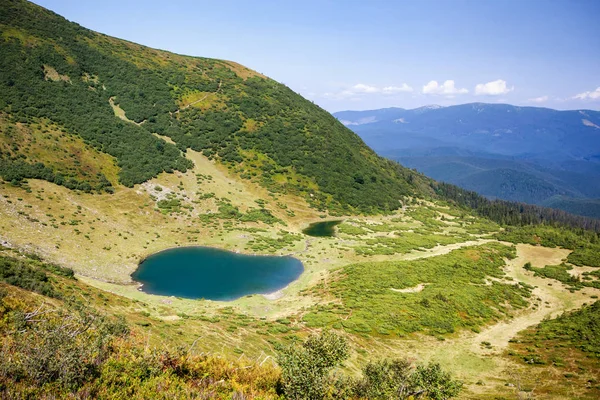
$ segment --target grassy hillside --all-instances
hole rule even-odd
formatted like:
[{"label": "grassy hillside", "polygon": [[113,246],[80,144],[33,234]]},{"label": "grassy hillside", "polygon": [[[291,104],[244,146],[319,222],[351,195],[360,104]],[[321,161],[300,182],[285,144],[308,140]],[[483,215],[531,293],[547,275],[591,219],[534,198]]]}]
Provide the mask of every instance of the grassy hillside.
[{"label": "grassy hillside", "polygon": [[[34,177],[85,190],[106,189],[111,181],[107,171],[88,168],[84,173],[66,168],[74,161],[36,153],[25,148],[28,141],[15,131],[56,131],[82,139],[89,146],[115,158],[120,183],[128,187],[143,182],[161,172],[184,171],[192,165],[180,152],[189,148],[198,151],[227,165],[243,178],[257,181],[272,191],[301,194],[317,207],[370,212],[399,208],[399,198],[412,192],[406,181],[411,172],[374,154],[358,137],[325,111],[278,83],[233,62],[178,55],[145,47],[99,34],[78,26],[47,10],[22,0],[2,0],[0,19],[0,113],[7,126],[2,133],[6,145],[1,148],[2,176],[8,181]],[[172,144],[152,134],[167,136]],[[65,150],[59,139],[54,144]]]},{"label": "grassy hillside", "polygon": [[370,213],[396,210],[407,196],[428,197],[433,194],[432,181],[391,161],[379,157],[354,134],[329,114],[284,86],[253,71],[229,61],[183,56],[152,49],[87,30],[47,10],[22,0],[1,0],[3,12],[0,16],[0,71],[3,78],[0,82],[0,171],[3,179],[17,186],[26,178],[44,179],[71,189],[114,192],[117,183],[129,187],[146,181],[162,172],[186,171],[193,166],[187,150],[197,151],[227,167],[239,178],[261,185],[272,193],[300,195],[313,207],[336,214]]},{"label": "grassy hillside", "polygon": [[[28,2],[0,0],[0,321],[0,363],[0,397],[183,398],[263,399],[276,398],[415,398],[451,398],[508,398],[512,393],[508,371],[521,366],[520,359],[506,360],[504,351],[518,332],[562,311],[576,309],[600,294],[597,269],[600,222],[537,207],[489,200],[455,186],[439,183],[375,155],[362,141],[324,111],[282,85],[233,62],[183,56],[155,50],[92,32]],[[250,295],[228,302],[146,294],[130,276],[146,255],[177,246],[208,246],[241,253],[293,256],[302,262],[305,270],[298,279],[276,293]],[[334,236],[311,237],[301,233],[309,223],[341,219]],[[567,286],[549,279],[578,273],[590,285]]]}]

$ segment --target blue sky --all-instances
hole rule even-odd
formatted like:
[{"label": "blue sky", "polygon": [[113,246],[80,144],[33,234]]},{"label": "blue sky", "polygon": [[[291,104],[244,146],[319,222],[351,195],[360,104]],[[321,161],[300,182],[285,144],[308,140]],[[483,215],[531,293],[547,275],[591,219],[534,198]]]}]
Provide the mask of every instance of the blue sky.
[{"label": "blue sky", "polygon": [[83,1],[79,0],[34,0],[39,4],[91,29],[142,44],[183,54],[234,60],[284,83],[329,111],[370,109],[395,106],[409,108],[430,104],[450,105],[477,101],[541,106],[562,109],[600,109],[600,0],[484,0],[356,1],[352,0],[206,1],[180,0],[176,2],[128,0]]}]

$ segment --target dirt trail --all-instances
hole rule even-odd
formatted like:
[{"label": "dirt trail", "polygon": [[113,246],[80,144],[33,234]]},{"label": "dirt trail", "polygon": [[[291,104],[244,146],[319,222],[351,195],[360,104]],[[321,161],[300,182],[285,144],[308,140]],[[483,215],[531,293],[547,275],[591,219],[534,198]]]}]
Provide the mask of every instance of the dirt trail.
[{"label": "dirt trail", "polygon": [[[495,324],[484,329],[478,334],[466,331],[454,337],[441,341],[431,337],[423,336],[399,339],[387,343],[383,342],[379,343],[378,353],[398,354],[418,359],[424,362],[429,361],[440,362],[445,368],[452,369],[457,378],[466,382],[465,398],[486,398],[491,393],[495,393],[507,383],[512,381],[509,371],[517,366],[503,355],[510,339],[514,338],[520,331],[537,324],[545,318],[559,315],[564,311],[579,308],[584,303],[594,302],[590,295],[600,295],[600,289],[587,288],[571,293],[558,281],[534,277],[532,273],[522,267],[527,261],[538,267],[559,264],[570,252],[569,250],[548,248],[526,245],[517,245],[517,258],[508,261],[504,271],[516,282],[521,281],[534,286],[532,298],[532,305],[516,314],[513,319]],[[447,245],[437,249],[436,253],[449,250]],[[464,243],[451,245],[452,248],[464,247]],[[475,383],[479,381],[485,382],[484,387]],[[482,342],[489,342],[489,346],[482,346]],[[431,252],[420,257],[432,256]]]},{"label": "dirt trail", "polygon": [[489,342],[492,347],[491,352],[501,351],[507,347],[510,339],[515,337],[517,333],[540,322],[546,317],[554,317],[565,311],[581,307],[583,303],[590,301],[590,294],[599,294],[600,290],[589,288],[571,293],[560,283],[556,281],[539,277],[534,277],[532,272],[525,270],[522,266],[527,262],[531,262],[534,267],[541,267],[548,265],[556,265],[566,258],[571,251],[563,249],[542,247],[521,244],[517,246],[517,258],[507,261],[506,273],[517,281],[521,281],[537,287],[532,292],[532,305],[510,321],[501,322],[490,327],[472,338],[471,350],[480,354],[490,354],[490,349],[483,349],[480,342]]},{"label": "dirt trail", "polygon": [[480,245],[491,242],[497,241],[493,239],[479,239],[475,240],[434,247],[434,248],[421,251],[413,251],[407,254],[403,254],[401,257],[401,260],[414,260],[423,258],[427,258],[447,254],[454,250],[456,250],[464,247]]},{"label": "dirt trail", "polygon": [[402,289],[390,288],[390,290],[391,290],[398,293],[417,293],[422,291],[428,284],[429,283],[421,283],[416,286],[408,288]]},{"label": "dirt trail", "polygon": [[109,103],[117,117],[124,121],[135,124],[139,126],[140,126],[146,122],[146,120],[144,120],[138,123],[130,119],[126,116],[125,112],[119,105],[114,103],[114,97],[110,97],[109,99]]}]

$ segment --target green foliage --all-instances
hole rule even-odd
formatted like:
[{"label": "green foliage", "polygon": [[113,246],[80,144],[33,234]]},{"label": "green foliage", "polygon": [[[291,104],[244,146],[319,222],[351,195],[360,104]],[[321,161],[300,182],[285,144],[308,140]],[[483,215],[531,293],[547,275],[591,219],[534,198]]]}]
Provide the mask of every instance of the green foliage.
[{"label": "green foliage", "polygon": [[[283,85],[248,71],[249,76],[240,76],[231,65],[219,60],[177,56],[108,38],[69,22],[53,13],[23,1],[3,0],[0,30],[3,42],[0,63],[0,108],[16,122],[39,118],[47,118],[98,149],[116,157],[121,168],[119,181],[127,186],[142,182],[164,171],[185,170],[192,164],[179,153],[191,148],[231,166],[242,176],[249,177],[273,190],[304,195],[315,207],[373,212],[398,208],[400,196],[413,190],[406,178],[416,174],[376,155],[353,133],[328,113]],[[195,93],[203,93],[216,101],[201,107],[190,106],[181,100]],[[44,75],[44,65],[53,68],[65,80],[53,80]],[[126,121],[116,118],[108,100],[125,112]],[[156,137],[152,133],[168,136],[177,143],[172,145]],[[347,173],[347,165],[352,165],[352,174]],[[260,162],[254,162],[254,155],[260,155]]]},{"label": "green foliage", "polygon": [[98,366],[110,355],[113,338],[126,335],[129,331],[123,320],[114,322],[78,303],[72,303],[70,311],[51,310],[51,316],[47,316],[48,310],[39,309],[29,313],[15,311],[11,314],[15,328],[3,342],[2,353],[11,357],[3,357],[0,361],[0,376],[5,379],[9,378],[25,380],[39,386],[55,382],[71,390],[78,388],[98,372]]},{"label": "green foliage", "polygon": [[178,199],[173,197],[174,198],[169,198],[157,201],[157,206],[163,213],[179,212],[181,208],[181,200]]},{"label": "green foliage", "polygon": [[45,271],[49,271],[56,274],[72,278],[74,275],[73,271],[69,269],[31,259],[16,258],[0,255],[0,281],[50,297],[58,297],[59,295],[54,289],[48,276]]},{"label": "green foliage", "polygon": [[386,359],[368,363],[363,369],[363,377],[355,382],[355,393],[361,398],[377,400],[408,399],[424,397],[428,399],[444,400],[455,397],[459,394],[462,387],[462,383],[453,379],[449,373],[442,370],[439,364],[419,365],[413,371],[411,363],[405,360],[393,360]]},{"label": "green foliage", "polygon": [[365,365],[362,372],[363,374],[362,379],[357,380],[354,391],[362,398],[373,399],[397,399],[410,392],[406,384],[411,374],[411,365],[408,361],[402,360],[393,360],[383,359],[385,360],[372,361]]},{"label": "green foliage", "polygon": [[[553,350],[550,354],[542,353],[540,361],[546,364],[556,364],[556,353],[562,353],[567,352],[571,349],[576,349],[581,352],[587,357],[594,359],[600,359],[600,302],[596,301],[591,305],[587,305],[578,310],[566,312],[554,319],[545,320],[533,329],[522,332],[514,342],[520,344],[520,348],[535,346],[535,348]],[[541,356],[538,350],[535,355],[526,350],[513,353],[514,356],[519,358],[525,362],[529,362],[534,355]]]},{"label": "green foliage", "polygon": [[283,391],[287,399],[302,400],[317,400],[325,398],[327,390],[331,383],[330,371],[341,364],[348,356],[348,348],[346,340],[332,332],[326,332],[320,335],[312,335],[302,346],[290,345],[279,350],[277,359],[282,371],[281,376]]},{"label": "green foliage", "polygon": [[249,208],[246,213],[241,212],[238,207],[232,204],[229,200],[222,199],[218,201],[218,213],[202,214],[199,218],[204,222],[215,221],[219,219],[224,220],[232,220],[242,222],[262,222],[268,225],[273,225],[277,223],[284,224],[280,219],[274,216],[270,210],[262,207],[258,209],[256,208]]},{"label": "green foliage", "polygon": [[4,180],[12,183],[17,186],[22,184],[25,179],[42,179],[75,190],[80,190],[86,192],[96,191],[112,193],[113,189],[111,183],[102,175],[98,176],[99,183],[93,186],[88,182],[80,180],[70,177],[66,177],[60,173],[56,173],[42,163],[30,164],[15,157],[0,153],[0,175]]},{"label": "green foliage", "polygon": [[356,226],[347,223],[343,223],[339,225],[338,225],[337,229],[340,234],[342,234],[354,236],[358,236],[363,235],[367,233],[367,231],[360,227]]},{"label": "green foliage", "polygon": [[[304,317],[306,324],[312,327],[330,326],[343,328],[347,331],[372,335],[402,335],[419,331],[434,335],[451,333],[461,328],[477,328],[509,314],[511,309],[525,307],[528,303],[527,299],[530,295],[530,288],[520,285],[486,281],[487,277],[503,278],[504,258],[514,258],[515,249],[499,244],[486,245],[455,250],[449,254],[412,261],[386,262],[371,262],[349,265],[340,269],[336,281],[328,283],[331,294],[340,299],[342,304],[333,303],[314,306]],[[316,295],[324,287],[317,285],[313,290]]]},{"label": "green foliage", "polygon": [[408,252],[412,250],[421,249],[429,249],[439,245],[446,245],[464,241],[465,236],[457,234],[452,235],[432,234],[409,232],[398,232],[395,237],[380,237],[364,240],[365,245],[354,247],[357,254],[369,256],[374,255],[389,255]]},{"label": "green foliage", "polygon": [[248,244],[253,251],[262,252],[274,252],[293,245],[298,241],[302,239],[301,235],[292,233],[282,230],[280,230],[276,238],[271,237],[263,235],[255,235],[252,240],[249,241]]},{"label": "green foliage", "polygon": [[[563,283],[571,288],[576,290],[585,287],[594,287],[600,289],[600,281],[594,280],[590,281],[584,280],[582,281],[579,277],[571,275],[568,271],[574,268],[563,263],[559,265],[548,265],[541,268],[536,268],[526,264],[525,269],[533,271],[535,276],[540,276],[546,278],[554,279]],[[592,275],[588,272],[587,276]]]},{"label": "green foliage", "polygon": [[568,256],[567,261],[575,265],[582,266],[587,266],[600,267],[600,242],[595,244],[585,244],[577,248]]},{"label": "green foliage", "polygon": [[[169,99],[169,88],[154,72],[139,69],[135,65],[112,55],[104,54],[102,50],[90,45],[95,34],[25,1],[4,2],[0,21],[3,38],[0,66],[1,75],[5,77],[0,84],[0,103],[5,112],[9,112],[13,122],[26,122],[34,118],[46,118],[63,127],[70,133],[81,136],[85,141],[100,150],[116,157],[121,168],[120,181],[128,186],[144,181],[163,171],[178,169],[184,171],[191,166],[190,162],[181,156],[177,148],[153,136],[150,130],[132,123],[122,121],[115,117],[108,100],[116,96],[125,105],[130,105],[133,118],[145,117],[151,119],[159,109],[166,110],[169,102],[174,112],[174,103]],[[70,82],[46,80],[42,65],[49,65],[62,74],[70,77]],[[35,38],[36,45],[26,47],[18,38],[11,35],[15,30],[20,33]],[[97,83],[83,79],[87,74],[101,77]]]},{"label": "green foliage", "polygon": [[462,383],[452,379],[451,375],[442,369],[439,364],[419,365],[414,368],[412,364],[406,360],[395,360],[385,359],[368,362],[362,369],[362,377],[354,378],[341,375],[333,376],[329,372],[341,364],[348,356],[346,340],[334,333],[326,331],[310,337],[301,345],[294,344],[278,349],[278,362],[282,370],[281,383],[285,399],[304,399],[311,400],[347,398],[382,400],[422,398],[440,400],[456,397],[462,388]]},{"label": "green foliage", "polygon": [[432,400],[442,400],[452,398],[458,395],[462,386],[461,382],[453,380],[448,372],[443,371],[439,364],[430,364],[427,366],[418,366],[412,377],[412,384],[419,389],[414,390],[414,393],[422,393]]},{"label": "green foliage", "polygon": [[[77,303],[71,303],[65,308],[50,309],[42,307],[29,311],[12,307],[14,300],[6,302],[0,297],[0,315],[3,321],[11,321],[8,326],[0,326],[0,392],[13,398],[167,398],[171,399],[212,398],[218,399],[245,398],[276,399],[275,393],[279,372],[271,366],[245,365],[214,356],[195,356],[181,349],[148,348],[146,342],[137,343],[122,319],[111,319]],[[251,393],[256,396],[245,397],[243,393]]]},{"label": "green foliage", "polygon": [[260,221],[268,225],[272,225],[276,223],[280,223],[283,224],[283,221],[273,215],[269,209],[263,208],[258,209],[254,208],[249,208],[247,212],[239,217],[240,221],[245,222],[256,222]]},{"label": "green foliage", "polygon": [[588,354],[592,357],[600,358],[600,302],[596,302],[591,305],[585,306],[579,310],[565,313],[553,320],[543,321],[537,329],[536,336],[549,340],[558,340],[576,348]]},{"label": "green foliage", "polygon": [[590,305],[585,305],[580,309],[564,313],[553,319],[545,319],[537,325],[521,332],[514,338],[510,340],[510,348],[507,355],[514,361],[521,364],[522,375],[528,387],[535,387],[535,393],[539,396],[558,398],[596,399],[600,398],[600,385],[598,385],[598,367],[600,363],[600,302],[596,302]]}]

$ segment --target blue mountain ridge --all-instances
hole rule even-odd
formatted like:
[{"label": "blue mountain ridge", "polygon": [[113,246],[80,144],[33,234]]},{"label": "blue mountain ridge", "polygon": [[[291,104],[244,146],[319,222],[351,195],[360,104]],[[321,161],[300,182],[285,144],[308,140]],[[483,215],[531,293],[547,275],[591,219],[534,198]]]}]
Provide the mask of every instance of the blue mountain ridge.
[{"label": "blue mountain ridge", "polygon": [[597,200],[600,196],[600,112],[591,110],[573,110],[563,111],[537,107],[522,107],[505,104],[472,103],[448,107],[427,106],[414,109],[390,108],[362,111],[341,111],[334,114],[340,121],[353,130],[370,146],[380,154],[398,161],[435,179],[452,183],[490,197],[550,206],[572,211],[582,215],[600,217]]}]

